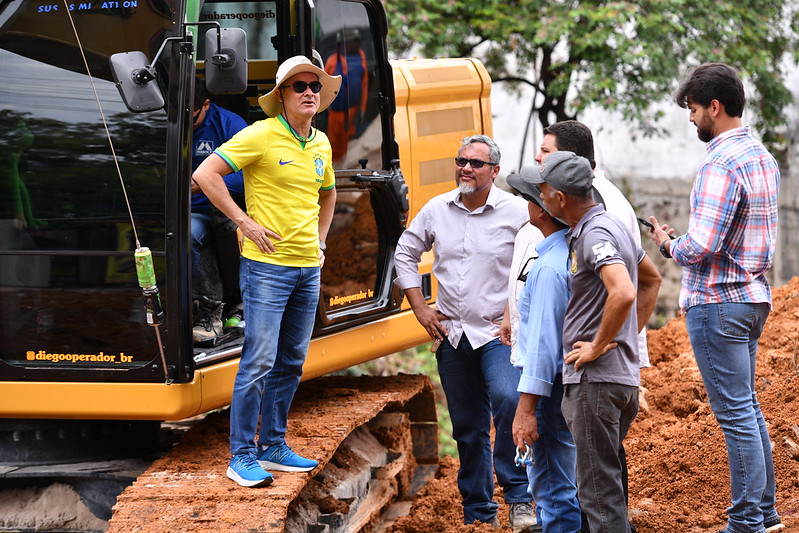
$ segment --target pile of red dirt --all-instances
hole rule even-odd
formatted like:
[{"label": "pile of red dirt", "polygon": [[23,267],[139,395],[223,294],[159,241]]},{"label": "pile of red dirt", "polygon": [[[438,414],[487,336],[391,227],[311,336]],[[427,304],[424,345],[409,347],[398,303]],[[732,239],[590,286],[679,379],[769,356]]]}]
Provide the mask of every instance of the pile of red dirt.
[{"label": "pile of red dirt", "polygon": [[[726,509],[729,504],[729,486],[728,467],[722,433],[707,403],[707,396],[694,360],[683,317],[677,317],[660,329],[649,332],[648,343],[653,368],[642,370],[642,385],[646,390],[640,412],[625,442],[629,471],[630,493],[630,518],[640,533],[698,533],[722,529],[726,521]],[[799,354],[799,278],[794,278],[789,284],[774,290],[772,311],[760,341],[757,370],[757,392],[774,446],[774,461],[777,483],[777,507],[787,531],[799,525],[799,459],[794,442],[799,442],[798,358]],[[398,520],[390,530],[395,533],[494,532],[489,525],[464,525],[456,479],[459,466],[457,459],[446,457],[442,462],[439,475],[425,487],[416,499],[409,515]],[[495,496],[500,505],[500,519],[507,532],[507,508],[498,489]]]}]

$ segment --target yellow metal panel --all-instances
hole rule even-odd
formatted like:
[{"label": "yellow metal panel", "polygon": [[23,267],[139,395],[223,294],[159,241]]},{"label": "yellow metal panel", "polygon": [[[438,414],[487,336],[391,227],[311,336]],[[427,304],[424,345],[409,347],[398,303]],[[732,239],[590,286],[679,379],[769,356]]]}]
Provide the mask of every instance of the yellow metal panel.
[{"label": "yellow metal panel", "polygon": [[346,335],[333,335],[315,340],[310,347],[308,357],[303,368],[303,380],[310,379],[406,349],[430,341],[429,336],[417,321],[411,311],[404,311],[397,315],[348,330]]},{"label": "yellow metal panel", "polygon": [[416,69],[411,72],[414,81],[418,84],[447,83],[448,84],[456,82],[460,83],[474,81],[475,75],[471,65],[464,64],[460,64],[453,66],[447,66],[440,64],[431,64],[430,68]]},{"label": "yellow metal panel", "polygon": [[203,413],[214,409],[218,409],[226,406],[230,404],[236,374],[239,367],[239,360],[237,357],[235,360],[225,361],[197,371],[196,376],[198,375],[202,386],[201,402],[195,414]]},{"label": "yellow metal panel", "polygon": [[475,116],[471,107],[461,107],[452,109],[426,111],[417,114],[417,124],[419,136],[425,136],[441,134],[445,134],[454,131],[470,131],[475,129]]},{"label": "yellow metal panel", "polygon": [[400,159],[403,172],[410,189],[410,203],[409,218],[413,217],[429,199],[452,188],[455,171],[453,162],[447,169],[442,161],[453,158],[464,136],[479,133],[490,133],[490,80],[485,69],[479,61],[471,59],[424,59],[420,60],[393,60],[395,88],[397,92],[397,111],[395,115],[396,136],[400,147]]},{"label": "yellow metal panel", "polygon": [[491,89],[491,79],[484,65],[478,59],[470,58],[481,80],[483,87],[480,99],[482,126],[482,133],[493,137],[493,124],[491,110],[491,103],[490,99]]},{"label": "yellow metal panel", "polygon": [[[223,362],[198,370],[193,381],[185,384],[127,383],[0,382],[0,413],[6,418],[59,418],[82,419],[157,420],[179,420],[229,405],[238,364],[237,359]],[[406,349],[430,341],[410,310],[355,328],[313,339],[304,368],[303,381]]]},{"label": "yellow metal panel", "polygon": [[455,186],[455,179],[453,167],[454,165],[453,156],[439,159],[420,162],[419,171],[419,182],[423,185],[429,185],[446,182],[450,188]]},{"label": "yellow metal panel", "polygon": [[394,132],[395,138],[399,147],[399,154],[402,171],[406,181],[410,185],[409,198],[411,205],[411,211],[413,211],[413,175],[412,168],[404,163],[406,161],[411,161],[413,147],[411,142],[408,121],[408,109],[407,109],[409,93],[406,79],[402,70],[398,68],[393,68],[393,77],[395,93],[396,110],[394,117]]},{"label": "yellow metal panel", "polygon": [[200,412],[201,376],[197,375],[192,383],[167,385],[162,384],[105,383],[4,382],[0,383],[0,411],[4,417],[15,418],[116,419],[139,419],[172,420],[185,418]]}]

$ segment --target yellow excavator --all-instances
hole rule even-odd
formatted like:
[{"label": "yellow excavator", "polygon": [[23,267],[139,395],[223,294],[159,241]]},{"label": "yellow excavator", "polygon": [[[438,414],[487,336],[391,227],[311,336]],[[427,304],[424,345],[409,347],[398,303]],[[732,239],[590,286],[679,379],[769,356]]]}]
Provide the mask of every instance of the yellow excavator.
[{"label": "yellow excavator", "polygon": [[[388,60],[386,15],[380,0],[274,0],[270,1],[124,0],[74,2],[70,0],[5,0],[0,3],[0,239],[0,489],[59,481],[72,485],[88,501],[87,479],[113,481],[109,501],[97,514],[107,521],[117,496],[138,474],[126,477],[87,466],[153,453],[163,435],[162,422],[190,419],[229,405],[242,339],[232,334],[199,346],[192,339],[193,296],[190,261],[190,187],[195,80],[203,79],[213,102],[242,116],[249,124],[265,117],[256,99],[273,87],[278,63],[300,53],[322,66],[346,60],[356,40],[358,87],[347,106],[358,109],[334,144],[338,202],[329,237],[316,325],[302,378],[324,399],[324,386],[364,392],[345,395],[353,413],[363,401],[378,408],[356,419],[332,441],[338,444],[388,411],[407,412],[414,427],[408,454],[417,465],[435,463],[435,413],[430,386],[413,381],[398,396],[378,401],[366,392],[392,384],[327,385],[315,378],[430,341],[393,283],[393,251],[404,227],[428,199],[453,187],[453,156],[463,136],[491,132],[490,78],[480,61],[468,59]],[[434,303],[437,287],[430,273],[432,254],[425,255],[422,266],[425,296]],[[325,132],[337,127],[335,116],[319,114],[316,125]],[[329,530],[355,531],[352,518]],[[275,531],[292,522],[283,515]],[[301,493],[308,480],[299,482],[295,497]]]}]

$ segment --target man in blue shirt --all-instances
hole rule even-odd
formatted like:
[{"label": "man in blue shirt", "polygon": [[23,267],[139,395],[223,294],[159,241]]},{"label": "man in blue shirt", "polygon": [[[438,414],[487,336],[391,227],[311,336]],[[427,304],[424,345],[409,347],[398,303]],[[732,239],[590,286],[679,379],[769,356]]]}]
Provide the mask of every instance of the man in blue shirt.
[{"label": "man in blue shirt", "polygon": [[520,396],[513,424],[513,436],[516,446],[521,450],[532,444],[534,463],[528,467],[528,477],[536,506],[537,520],[545,533],[554,532],[575,533],[581,529],[581,514],[577,496],[576,475],[576,448],[561,411],[563,352],[562,338],[564,317],[569,297],[567,264],[568,248],[565,237],[568,227],[565,223],[553,217],[544,207],[533,182],[533,175],[539,174],[539,167],[525,166],[519,173],[508,176],[508,183],[527,200],[530,223],[541,231],[545,238],[534,247],[538,256],[526,276],[525,284],[518,302],[519,316],[516,366],[523,369],[518,388]]},{"label": "man in blue shirt", "polygon": [[[192,181],[191,228],[191,249],[193,289],[199,305],[194,323],[193,336],[195,344],[213,343],[222,333],[222,310],[229,316],[241,308],[241,297],[239,289],[239,253],[236,235],[236,226],[212,205],[196,184]],[[192,172],[217,148],[247,126],[247,122],[238,115],[210,102],[203,81],[198,79],[195,86],[192,165]],[[217,291],[210,283],[211,276],[201,266],[202,248],[213,241],[217,268],[222,286],[222,302],[213,297]],[[223,177],[232,196],[242,205],[244,190],[243,177],[241,171]]]}]

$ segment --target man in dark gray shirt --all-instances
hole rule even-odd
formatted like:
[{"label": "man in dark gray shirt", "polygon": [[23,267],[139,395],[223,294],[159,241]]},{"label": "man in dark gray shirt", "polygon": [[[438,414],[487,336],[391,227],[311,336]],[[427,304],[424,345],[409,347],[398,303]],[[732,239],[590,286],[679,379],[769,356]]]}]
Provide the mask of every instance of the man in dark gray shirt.
[{"label": "man in dark gray shirt", "polygon": [[570,152],[561,151],[551,154],[541,165],[538,185],[545,208],[568,224],[570,295],[564,322],[563,343],[565,353],[563,374],[564,392],[562,411],[577,446],[577,481],[580,504],[588,520],[591,532],[618,533],[631,531],[622,481],[622,465],[617,451],[638,411],[639,360],[637,336],[653,311],[661,278],[656,268],[624,224],[595,202],[592,192],[593,175],[589,161]]}]

